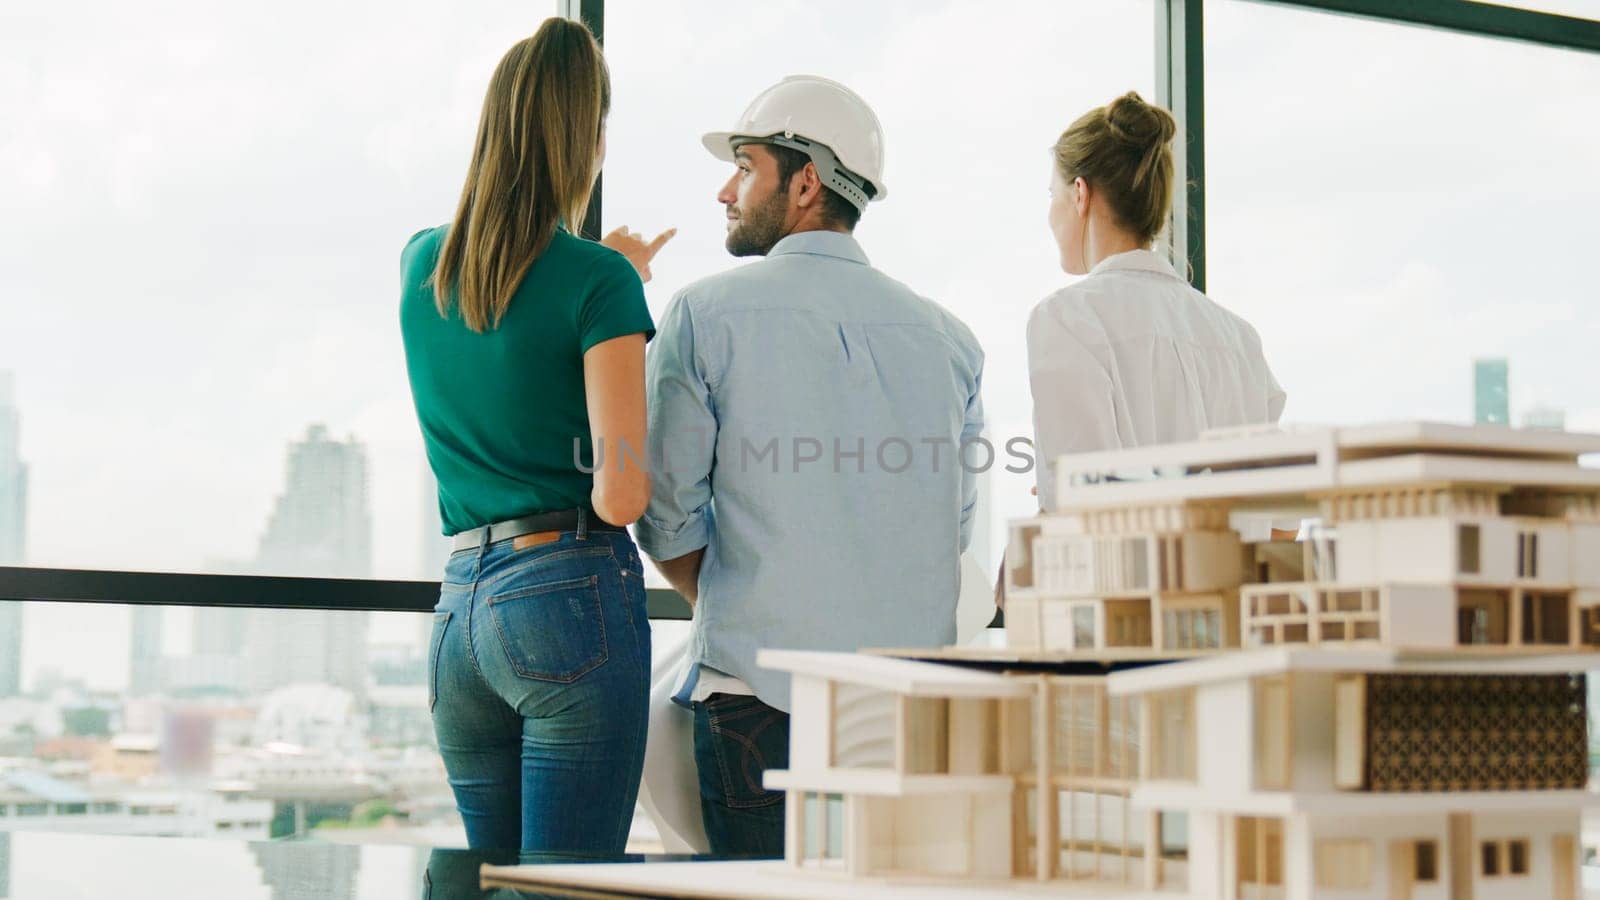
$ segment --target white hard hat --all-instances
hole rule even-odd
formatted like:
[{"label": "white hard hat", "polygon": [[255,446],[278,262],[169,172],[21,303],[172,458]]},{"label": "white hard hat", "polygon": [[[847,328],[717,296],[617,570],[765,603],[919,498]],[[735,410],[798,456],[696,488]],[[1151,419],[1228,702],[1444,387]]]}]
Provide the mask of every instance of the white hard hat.
[{"label": "white hard hat", "polygon": [[[842,84],[819,76],[795,74],[764,90],[747,108],[732,131],[706,133],[702,141],[717,159],[733,162],[736,145],[745,142],[772,143],[806,151],[816,165],[823,182],[860,208],[869,200],[885,200],[887,193],[882,174],[884,165],[883,132],[877,116],[863,99]],[[835,172],[834,160],[846,172]]]}]

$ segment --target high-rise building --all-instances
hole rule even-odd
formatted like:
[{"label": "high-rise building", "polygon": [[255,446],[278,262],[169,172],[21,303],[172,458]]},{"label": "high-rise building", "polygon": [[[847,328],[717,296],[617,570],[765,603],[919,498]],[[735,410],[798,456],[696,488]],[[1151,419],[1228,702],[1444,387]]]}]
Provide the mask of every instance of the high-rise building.
[{"label": "high-rise building", "polygon": [[161,678],[163,649],[163,618],[161,605],[140,605],[132,607],[132,623],[130,631],[130,664],[129,693],[135,696],[152,694],[162,690]]},{"label": "high-rise building", "polygon": [[[276,504],[260,546],[255,569],[262,574],[342,578],[368,577],[371,573],[371,518],[369,510],[365,449],[358,441],[333,441],[322,425],[312,425],[305,438],[289,447],[285,489]],[[361,611],[311,611],[256,609],[246,615],[243,636],[248,686],[259,691],[296,683],[318,683],[339,686],[359,697],[365,696],[368,614]],[[224,647],[235,637],[228,627],[217,624],[216,644]]]},{"label": "high-rise building", "polygon": [[[20,457],[20,414],[15,401],[13,374],[0,370],[0,566],[24,564],[26,548],[27,469]],[[20,692],[23,603],[0,600],[0,697],[12,696]]]},{"label": "high-rise building", "polygon": [[1555,430],[1565,430],[1565,412],[1561,409],[1553,407],[1538,406],[1527,409],[1522,415],[1521,424],[1524,429]]},{"label": "high-rise building", "polygon": [[257,565],[264,574],[324,577],[366,577],[371,575],[371,533],[365,449],[358,441],[339,442],[330,438],[326,428],[319,424],[310,426],[305,439],[289,447],[285,489],[278,499],[259,549]]},{"label": "high-rise building", "polygon": [[1508,379],[1508,361],[1503,358],[1482,358],[1474,361],[1474,423],[1510,425]]}]

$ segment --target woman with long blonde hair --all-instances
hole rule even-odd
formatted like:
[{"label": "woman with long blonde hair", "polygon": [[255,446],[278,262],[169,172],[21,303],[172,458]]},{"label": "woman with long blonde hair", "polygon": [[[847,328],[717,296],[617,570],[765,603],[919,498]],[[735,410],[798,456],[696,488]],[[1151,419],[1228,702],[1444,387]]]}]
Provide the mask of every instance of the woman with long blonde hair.
[{"label": "woman with long blonde hair", "polygon": [[460,203],[451,223],[415,234],[402,253],[401,321],[410,385],[430,465],[438,480],[441,519],[456,548],[445,567],[429,650],[429,703],[441,752],[471,846],[583,856],[609,856],[623,851],[637,795],[645,742],[651,644],[640,558],[625,527],[643,513],[651,490],[643,455],[646,421],[643,367],[646,341],[655,333],[640,281],[669,232],[648,244],[621,228],[602,245],[578,236],[603,157],[610,79],[599,47],[583,24],[552,18],[506,53],[491,78]]}]

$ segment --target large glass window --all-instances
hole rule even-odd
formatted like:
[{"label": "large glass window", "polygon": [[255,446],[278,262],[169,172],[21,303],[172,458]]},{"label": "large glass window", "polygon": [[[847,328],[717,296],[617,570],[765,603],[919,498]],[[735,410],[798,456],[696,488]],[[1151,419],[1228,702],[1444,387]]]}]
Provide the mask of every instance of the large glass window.
[{"label": "large glass window", "polygon": [[1254,323],[1289,402],[1284,418],[1301,422],[1353,422],[1404,417],[1600,429],[1589,364],[1600,333],[1592,308],[1592,211],[1600,200],[1600,174],[1592,163],[1600,127],[1578,111],[1591,106],[1600,76],[1600,55],[1239,0],[1208,0],[1206,10],[1206,187],[1209,293]]},{"label": "large glass window", "polygon": [[1005,542],[1004,521],[1038,509],[1029,492],[1035,476],[1006,473],[1003,439],[1031,433],[1031,406],[1026,373],[1024,326],[1031,306],[1065,283],[1046,224],[1051,143],[1078,115],[1131,89],[1154,100],[1153,2],[1065,3],[1042,0],[995,4],[970,0],[859,2],[852,0],[778,0],[756,4],[731,0],[607,0],[606,49],[615,87],[604,186],[604,221],[653,234],[674,225],[680,233],[658,258],[647,294],[658,317],[675,291],[698,278],[742,264],[724,251],[725,217],[714,196],[733,169],[709,156],[699,141],[704,132],[729,128],[758,92],[789,74],[814,73],[846,83],[872,104],[885,129],[887,200],[869,205],[856,233],[873,264],[954,312],[970,326],[987,353],[983,392],[991,440],[1002,450],[988,480],[973,556],[993,573]]}]

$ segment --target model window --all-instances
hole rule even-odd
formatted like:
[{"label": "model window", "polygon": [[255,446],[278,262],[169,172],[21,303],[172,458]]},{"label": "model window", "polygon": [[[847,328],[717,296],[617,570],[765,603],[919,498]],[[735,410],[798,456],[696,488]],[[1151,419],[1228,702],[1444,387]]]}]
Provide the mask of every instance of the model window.
[{"label": "model window", "polygon": [[1484,841],[1481,846],[1482,873],[1485,877],[1504,876],[1521,876],[1529,874],[1530,868],[1529,843],[1527,839],[1512,839],[1508,840]]},{"label": "model window", "polygon": [[1092,606],[1077,606],[1072,609],[1073,645],[1075,649],[1091,649],[1095,647],[1095,621],[1094,610]]},{"label": "model window", "polygon": [[1533,532],[1519,533],[1517,564],[1518,576],[1524,578],[1538,578],[1538,534]]},{"label": "model window", "polygon": [[1458,548],[1459,570],[1461,574],[1478,574],[1480,570],[1479,556],[1480,546],[1480,527],[1476,525],[1461,525],[1458,529]]},{"label": "model window", "polygon": [[1414,881],[1418,883],[1432,883],[1438,881],[1438,846],[1436,841],[1430,840],[1423,840],[1414,842]]},{"label": "model window", "polygon": [[1512,840],[1507,843],[1507,866],[1508,874],[1515,875],[1528,875],[1529,867],[1528,852],[1529,848],[1527,840]]},{"label": "model window", "polygon": [[1191,689],[1153,695],[1149,701],[1152,705],[1152,750],[1150,758],[1151,778],[1193,781],[1195,777],[1194,752],[1194,695]]}]

